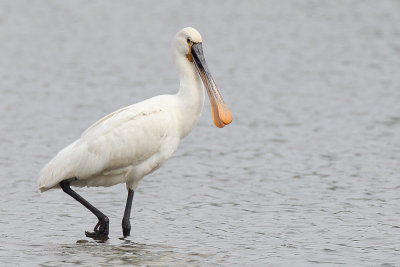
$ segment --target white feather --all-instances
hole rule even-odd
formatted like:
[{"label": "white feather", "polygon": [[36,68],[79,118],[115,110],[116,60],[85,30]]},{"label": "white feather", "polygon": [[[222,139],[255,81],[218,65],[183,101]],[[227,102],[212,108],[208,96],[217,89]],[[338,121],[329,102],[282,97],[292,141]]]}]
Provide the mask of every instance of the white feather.
[{"label": "white feather", "polygon": [[[176,95],[161,95],[118,110],[104,117],[88,128],[79,139],[63,149],[41,170],[39,181],[39,190],[44,191],[58,186],[62,180],[70,180],[72,185],[81,186],[108,186],[125,182],[128,188],[135,189],[138,183],[143,177],[156,169],[171,156],[178,146],[180,139],[187,135],[193,128],[197,122],[204,104],[204,89],[202,81],[193,62],[187,55],[191,50],[193,43],[201,44],[201,35],[194,28],[184,28],[173,38],[173,56],[174,62],[180,76],[180,89]],[[218,102],[222,108],[226,109],[213,81],[207,81],[209,90],[215,90],[208,96],[215,98],[212,107],[216,108],[212,114],[220,114],[224,110],[214,104]],[[210,73],[203,73],[203,78],[211,79]],[[215,124],[219,127],[225,126],[220,122]],[[230,122],[229,118],[225,119],[225,124]]]},{"label": "white feather", "polygon": [[[180,138],[175,126],[175,117],[161,104],[174,96],[160,96],[116,111],[99,120],[85,131],[79,139],[62,150],[42,169],[39,180],[39,190],[44,191],[58,185],[61,181],[72,178],[79,179],[72,184],[79,186],[109,186],[124,182],[137,183],[142,177],[160,166],[165,159],[169,158],[178,146]],[[146,167],[142,164],[146,162]]]}]

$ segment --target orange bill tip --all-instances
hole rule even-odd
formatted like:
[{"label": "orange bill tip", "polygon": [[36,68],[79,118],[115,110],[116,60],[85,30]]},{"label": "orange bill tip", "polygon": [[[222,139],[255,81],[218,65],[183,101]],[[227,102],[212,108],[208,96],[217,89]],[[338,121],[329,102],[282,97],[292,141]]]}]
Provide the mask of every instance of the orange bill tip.
[{"label": "orange bill tip", "polygon": [[222,128],[232,122],[232,115],[225,103],[218,103],[215,101],[210,101],[211,103],[212,117],[214,123],[217,127]]}]

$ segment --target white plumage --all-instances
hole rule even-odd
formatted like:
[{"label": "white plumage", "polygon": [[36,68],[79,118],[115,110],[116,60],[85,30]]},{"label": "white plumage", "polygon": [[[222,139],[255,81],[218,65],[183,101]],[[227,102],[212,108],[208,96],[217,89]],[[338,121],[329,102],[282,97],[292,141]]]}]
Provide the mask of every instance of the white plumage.
[{"label": "white plumage", "polygon": [[86,130],[79,139],[59,152],[42,170],[39,185],[40,190],[44,191],[57,185],[63,180],[75,177],[79,179],[72,184],[78,186],[109,186],[120,183],[126,182],[128,187],[135,188],[139,180],[145,175],[159,167],[162,162],[169,158],[178,146],[180,138],[175,119],[173,114],[163,107],[158,100],[168,100],[168,96],[160,96],[119,110],[101,119]]},{"label": "white plumage", "polygon": [[[156,169],[167,159],[171,156],[178,146],[180,139],[188,134],[196,124],[204,103],[204,91],[202,82],[195,65],[187,56],[191,49],[188,45],[188,37],[192,43],[201,43],[201,36],[194,28],[184,28],[175,37],[173,43],[173,51],[174,61],[180,75],[180,89],[177,95],[161,95],[118,110],[104,117],[88,128],[79,139],[63,149],[41,170],[39,181],[39,190],[44,191],[57,186],[61,181],[72,178],[77,178],[71,184],[77,186],[109,186],[125,182],[128,188],[135,189],[138,183],[143,177]],[[217,95],[216,103],[221,107],[219,113],[229,112],[222,101],[213,81],[205,86],[210,88],[209,92]],[[230,123],[229,119],[222,124]],[[212,113],[218,113],[217,109]],[[225,114],[219,114],[220,118]]]},{"label": "white plumage", "polygon": [[71,189],[69,185],[80,186],[110,186],[120,183],[126,183],[128,194],[122,225],[124,237],[131,235],[130,216],[133,195],[139,181],[146,175],[160,167],[163,162],[169,158],[177,148],[180,140],[190,132],[197,122],[204,104],[204,88],[206,88],[210,100],[214,124],[218,127],[223,127],[231,122],[232,118],[231,114],[218,91],[209,71],[203,55],[201,35],[193,28],[184,28],[173,38],[172,49],[174,62],[180,77],[180,85],[179,92],[175,95],[161,95],[118,110],[104,117],[88,128],[79,139],[63,149],[41,170],[39,181],[39,189],[43,191],[60,186],[64,192],[70,195],[91,211],[99,220],[95,227],[93,232],[86,232],[86,236],[98,239],[107,239],[109,231],[109,221],[108,217]]}]

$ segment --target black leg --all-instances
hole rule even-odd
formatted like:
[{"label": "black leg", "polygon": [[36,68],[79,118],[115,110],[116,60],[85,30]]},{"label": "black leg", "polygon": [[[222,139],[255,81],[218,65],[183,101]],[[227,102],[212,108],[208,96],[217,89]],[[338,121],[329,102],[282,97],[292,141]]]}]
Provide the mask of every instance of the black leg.
[{"label": "black leg", "polygon": [[134,194],[134,190],[130,189],[128,191],[128,195],[126,205],[124,214],[123,218],[122,223],[123,236],[126,237],[130,235],[131,226],[130,223],[130,217],[132,202]]},{"label": "black leg", "polygon": [[63,191],[72,197],[83,205],[93,213],[98,219],[99,220],[94,229],[94,232],[85,232],[86,236],[89,237],[96,239],[104,240],[108,239],[109,227],[109,221],[108,217],[92,205],[82,197],[70,188],[70,182],[68,181],[61,181],[60,185]]}]

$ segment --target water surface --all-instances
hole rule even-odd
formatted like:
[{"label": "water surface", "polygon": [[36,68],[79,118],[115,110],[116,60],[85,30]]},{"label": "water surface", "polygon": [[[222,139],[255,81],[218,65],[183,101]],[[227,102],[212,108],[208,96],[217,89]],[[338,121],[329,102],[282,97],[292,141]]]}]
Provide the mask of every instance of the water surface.
[{"label": "water surface", "polygon": [[[0,177],[2,184],[0,191],[0,262],[2,266],[28,265],[105,266],[132,265],[168,266],[205,265],[265,266],[349,265],[395,266],[400,264],[400,14],[398,1],[204,1],[200,2],[170,1],[164,3],[127,1],[110,2],[98,1],[2,1],[0,11],[0,113]],[[87,239],[83,232],[94,227],[96,218],[59,189],[39,194],[36,182],[39,170],[59,150],[73,141],[94,121],[119,108],[155,95],[177,92],[178,83],[170,55],[170,41],[175,33],[184,26],[193,26],[202,33],[205,57],[218,86],[234,116],[233,123],[221,130],[213,126],[208,103],[197,127],[182,143],[172,159],[157,171],[144,179],[135,194],[132,213],[132,237],[122,241],[121,221],[127,193],[124,184],[108,188],[85,188],[77,191],[110,217],[110,239],[104,243]]]}]

